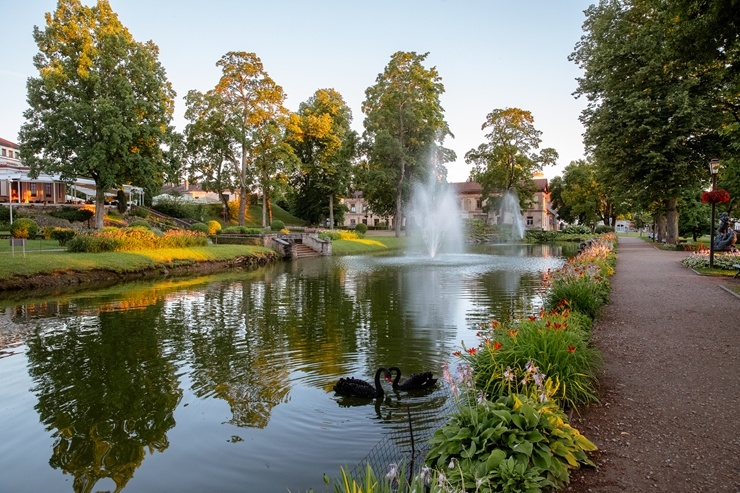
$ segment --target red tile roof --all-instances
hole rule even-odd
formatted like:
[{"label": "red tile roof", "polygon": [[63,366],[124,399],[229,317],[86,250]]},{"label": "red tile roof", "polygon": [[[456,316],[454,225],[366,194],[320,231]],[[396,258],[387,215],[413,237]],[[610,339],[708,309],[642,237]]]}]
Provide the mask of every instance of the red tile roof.
[{"label": "red tile roof", "polygon": [[19,149],[19,145],[15,143],[2,138],[0,138],[0,145],[7,147],[8,147],[15,149]]}]

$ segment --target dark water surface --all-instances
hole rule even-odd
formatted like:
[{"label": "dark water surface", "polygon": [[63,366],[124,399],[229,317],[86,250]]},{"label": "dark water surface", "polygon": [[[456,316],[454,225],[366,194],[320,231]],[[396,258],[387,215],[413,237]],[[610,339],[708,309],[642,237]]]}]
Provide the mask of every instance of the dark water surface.
[{"label": "dark water surface", "polygon": [[389,393],[383,401],[359,401],[335,396],[331,386],[343,375],[371,380],[377,366],[399,366],[407,373],[430,371],[441,377],[440,367],[463,342],[474,346],[478,324],[539,311],[544,273],[561,265],[564,257],[557,246],[518,246],[485,247],[464,255],[444,255],[436,259],[408,256],[358,256],[299,260],[254,271],[195,278],[128,284],[79,294],[61,294],[23,301],[0,302],[0,492],[89,492],[122,490],[128,492],[290,492],[325,491],[321,475],[337,476],[340,465],[355,466],[376,446],[406,424],[408,414],[424,416],[415,422],[420,438],[440,424],[447,399],[444,384],[431,393],[413,395]]}]

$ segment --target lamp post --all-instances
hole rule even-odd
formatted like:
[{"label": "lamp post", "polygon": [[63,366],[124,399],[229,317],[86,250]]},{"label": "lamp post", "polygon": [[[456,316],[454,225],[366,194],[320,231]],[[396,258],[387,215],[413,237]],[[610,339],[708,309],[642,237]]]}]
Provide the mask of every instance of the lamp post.
[{"label": "lamp post", "polygon": [[[710,238],[709,269],[713,268],[714,264],[714,247],[715,225],[715,209],[716,205],[714,201],[711,202],[711,215]],[[716,180],[720,163],[718,159],[712,159],[710,162],[710,168],[712,183],[712,191],[714,191],[716,187]]]}]

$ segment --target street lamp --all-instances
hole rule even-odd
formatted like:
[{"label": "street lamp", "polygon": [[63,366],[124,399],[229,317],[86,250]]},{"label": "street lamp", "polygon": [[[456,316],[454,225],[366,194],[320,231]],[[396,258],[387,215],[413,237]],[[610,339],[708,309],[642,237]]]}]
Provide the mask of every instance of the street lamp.
[{"label": "street lamp", "polygon": [[[714,247],[715,225],[715,209],[716,205],[714,199],[711,204],[711,216],[710,239],[709,268],[713,268],[714,264]],[[718,159],[712,159],[710,162],[710,169],[712,181],[712,191],[714,191],[716,187],[716,180],[719,169],[720,163]]]}]

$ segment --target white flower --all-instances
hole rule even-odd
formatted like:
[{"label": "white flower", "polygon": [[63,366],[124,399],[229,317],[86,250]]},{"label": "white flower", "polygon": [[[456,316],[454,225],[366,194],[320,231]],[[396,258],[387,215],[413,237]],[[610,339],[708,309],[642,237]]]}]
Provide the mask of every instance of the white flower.
[{"label": "white flower", "polygon": [[393,480],[397,478],[398,476],[398,467],[396,463],[390,463],[389,466],[389,471],[386,475],[386,478]]},{"label": "white flower", "polygon": [[445,473],[440,472],[438,475],[438,483],[440,487],[443,487],[447,481],[446,476],[443,474]]},{"label": "white flower", "polygon": [[454,469],[455,467],[455,461],[453,457],[450,461],[449,466],[448,464],[448,469]]},{"label": "white flower", "polygon": [[510,366],[507,366],[506,370],[504,371],[503,376],[506,381],[513,382],[515,378],[515,372],[513,371],[512,370]]},{"label": "white flower", "polygon": [[547,394],[543,388],[542,392],[540,392],[539,397],[539,401],[542,403],[547,402],[548,400]]},{"label": "white flower", "polygon": [[432,470],[431,468],[427,466],[423,466],[420,473],[420,478],[424,484],[429,484],[431,480],[432,476]]},{"label": "white flower", "polygon": [[478,404],[484,404],[487,402],[486,397],[486,393],[482,391],[481,390],[478,394],[478,398],[477,400]]},{"label": "white flower", "polygon": [[536,385],[541,387],[543,385],[546,375],[538,371],[534,374],[533,379]]}]

